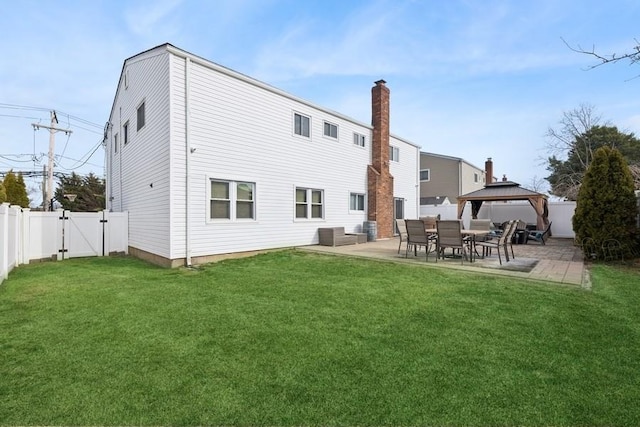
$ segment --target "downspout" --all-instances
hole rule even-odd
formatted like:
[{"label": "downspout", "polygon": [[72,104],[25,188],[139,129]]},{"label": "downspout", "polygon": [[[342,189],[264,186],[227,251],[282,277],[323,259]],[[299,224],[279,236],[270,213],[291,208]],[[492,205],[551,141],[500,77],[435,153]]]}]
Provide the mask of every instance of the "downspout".
[{"label": "downspout", "polygon": [[191,200],[190,187],[190,156],[192,152],[190,144],[190,130],[189,126],[190,118],[190,69],[191,61],[187,56],[185,59],[185,122],[185,148],[186,150],[185,157],[185,239],[186,264],[189,268],[192,264],[191,255],[191,234],[190,211]]}]

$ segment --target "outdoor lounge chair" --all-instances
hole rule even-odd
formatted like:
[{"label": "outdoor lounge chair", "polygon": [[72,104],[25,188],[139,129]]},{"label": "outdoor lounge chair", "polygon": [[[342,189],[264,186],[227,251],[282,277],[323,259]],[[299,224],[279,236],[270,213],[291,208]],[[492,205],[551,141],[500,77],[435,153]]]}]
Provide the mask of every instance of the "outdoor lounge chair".
[{"label": "outdoor lounge chair", "polygon": [[529,232],[527,237],[527,241],[532,240],[536,241],[544,245],[546,244],[546,240],[551,236],[551,228],[552,222],[549,223],[544,230],[534,230]]},{"label": "outdoor lounge chair", "polygon": [[407,247],[405,253],[405,257],[408,257],[408,253],[412,246],[416,257],[417,255],[418,248],[424,246],[426,253],[426,259],[428,262],[428,257],[435,243],[434,238],[425,231],[425,226],[423,220],[405,220],[407,232]]},{"label": "outdoor lounge chair", "polygon": [[461,263],[464,263],[464,259],[467,255],[471,257],[471,239],[463,237],[462,230],[462,223],[458,220],[438,220],[436,223],[437,232],[436,263],[439,256],[444,256],[445,249],[450,248],[455,252],[459,250],[461,257]]}]

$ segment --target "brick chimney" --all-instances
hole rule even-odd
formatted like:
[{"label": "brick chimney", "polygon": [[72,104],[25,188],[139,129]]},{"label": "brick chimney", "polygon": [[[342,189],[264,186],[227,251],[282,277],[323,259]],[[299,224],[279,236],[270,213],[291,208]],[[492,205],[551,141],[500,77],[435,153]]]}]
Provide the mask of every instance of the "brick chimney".
[{"label": "brick chimney", "polygon": [[377,238],[388,238],[393,237],[393,196],[394,180],[389,171],[390,131],[389,119],[390,115],[390,92],[386,85],[384,80],[378,80],[372,90],[372,121],[373,131],[371,147],[372,153],[372,163],[368,168],[367,174],[368,184],[368,221],[376,221],[377,233]]},{"label": "brick chimney", "polygon": [[485,183],[490,185],[493,181],[493,165],[492,158],[489,157],[485,162]]}]

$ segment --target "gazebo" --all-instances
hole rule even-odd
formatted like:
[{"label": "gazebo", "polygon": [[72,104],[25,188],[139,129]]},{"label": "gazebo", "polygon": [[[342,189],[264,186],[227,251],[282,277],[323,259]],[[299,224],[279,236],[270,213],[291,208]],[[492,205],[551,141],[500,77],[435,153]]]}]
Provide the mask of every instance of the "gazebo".
[{"label": "gazebo", "polygon": [[502,181],[486,184],[484,188],[462,195],[457,198],[458,202],[458,219],[462,218],[463,213],[466,202],[471,202],[472,212],[472,218],[476,219],[483,202],[488,201],[500,201],[527,200],[531,204],[537,215],[537,229],[541,230],[545,229],[549,222],[548,215],[548,197],[543,194],[523,188],[517,183],[510,181]]}]

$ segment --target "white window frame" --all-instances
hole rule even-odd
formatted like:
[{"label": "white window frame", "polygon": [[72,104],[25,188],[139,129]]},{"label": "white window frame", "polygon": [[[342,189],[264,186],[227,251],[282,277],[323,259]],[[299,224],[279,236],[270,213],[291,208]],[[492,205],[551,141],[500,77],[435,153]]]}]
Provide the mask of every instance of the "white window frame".
[{"label": "white window frame", "polygon": [[[430,181],[430,169],[428,168],[426,169],[422,169],[419,171],[420,175],[420,181],[422,182],[426,182]],[[427,178],[423,180],[422,173],[425,172],[427,173]]]},{"label": "white window frame", "polygon": [[474,183],[478,183],[479,181],[479,175],[476,171],[476,173],[474,173]]},{"label": "white window frame", "polygon": [[[365,193],[355,192],[349,192],[349,212],[356,212],[360,213],[366,211],[367,202]],[[362,203],[362,208],[359,208],[359,201],[363,202]]]},{"label": "white window frame", "polygon": [[353,141],[354,145],[358,146],[363,148],[366,147],[366,136],[362,134],[355,132],[354,131],[353,137]]},{"label": "white window frame", "polygon": [[[323,120],[323,136],[329,138],[338,140],[338,131],[339,133],[338,125],[331,122],[325,120],[324,122]],[[335,131],[335,135],[332,135],[332,131]],[[328,129],[329,133],[326,133]]]},{"label": "white window frame", "polygon": [[[294,221],[320,221],[324,220],[325,214],[325,201],[324,190],[322,189],[306,187],[300,187],[296,186],[294,190]],[[297,196],[299,191],[305,191],[305,201],[299,201]],[[305,206],[305,216],[298,216],[298,207]],[[320,193],[320,203],[313,203],[313,195]],[[314,216],[314,207],[317,207],[320,206],[321,216]]]},{"label": "white window frame", "polygon": [[[311,117],[307,115],[294,111],[293,116],[293,134],[300,137],[307,138],[311,138]],[[296,124],[297,118],[299,116],[301,121],[300,124],[300,133],[298,133]],[[304,133],[303,119],[306,119],[307,123],[307,134]]]},{"label": "white window frame", "polygon": [[398,162],[400,161],[399,157],[400,153],[399,148],[394,146],[390,146],[389,159],[391,161]]},{"label": "white window frame", "polygon": [[[207,177],[207,222],[252,222],[256,221],[256,183],[251,181],[222,179]],[[228,217],[222,218],[212,218],[212,203],[216,200],[229,203],[229,213]],[[214,199],[212,194],[211,187],[214,182],[223,183],[227,184],[228,188],[228,198],[222,198]],[[244,204],[251,203],[251,217],[247,218],[238,217],[238,204]],[[251,185],[251,199],[240,199],[238,193],[238,185]]]},{"label": "white window frame", "polygon": [[120,134],[116,133],[114,135],[114,153],[117,154],[118,154],[119,148],[119,135]]},{"label": "white window frame", "polygon": [[[139,105],[136,110],[136,129],[138,133],[146,124],[146,100],[143,100]],[[142,115],[142,120],[140,120],[140,115]],[[143,113],[141,114],[140,113],[141,111]],[[142,121],[142,125],[140,122]]]}]

